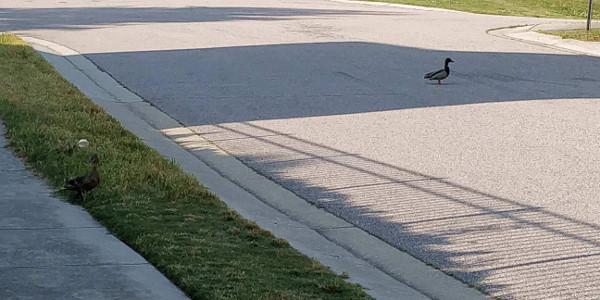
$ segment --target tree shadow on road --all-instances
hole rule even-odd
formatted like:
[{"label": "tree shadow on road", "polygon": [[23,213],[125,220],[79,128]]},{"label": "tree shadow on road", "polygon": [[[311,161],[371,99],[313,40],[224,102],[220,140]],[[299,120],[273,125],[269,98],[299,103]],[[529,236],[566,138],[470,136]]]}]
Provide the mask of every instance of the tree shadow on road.
[{"label": "tree shadow on road", "polygon": [[361,10],[344,10],[258,7],[212,7],[190,6],[188,7],[89,7],[41,8],[6,8],[0,9],[0,31],[19,31],[37,29],[81,30],[119,25],[141,23],[192,23],[248,20],[259,21],[271,21],[291,19],[309,16],[315,17],[365,15],[397,16],[404,15],[410,15],[410,13]]},{"label": "tree shadow on road", "polygon": [[[595,284],[600,278],[596,269],[600,264],[600,226],[580,221],[544,208],[523,204],[518,201],[500,197],[446,180],[319,144],[252,123],[252,122],[191,127],[199,134],[210,140],[236,138],[229,144],[219,144],[231,151],[245,164],[280,184],[311,203],[332,213],[422,260],[465,282],[503,299],[553,298],[563,294],[569,294],[576,298],[600,294],[600,288]],[[267,149],[275,155],[253,154],[255,149]]]},{"label": "tree shadow on road", "polygon": [[[448,52],[361,42],[340,42],[234,47],[202,49],[86,54],[86,56],[144,98],[187,125],[200,125],[263,120],[337,115],[413,108],[544,99],[595,98],[600,96],[599,81],[596,74],[600,66],[600,59],[586,56],[513,53]],[[423,80],[423,74],[442,67],[445,57],[452,57],[457,62],[451,65],[451,74],[442,86]]]}]

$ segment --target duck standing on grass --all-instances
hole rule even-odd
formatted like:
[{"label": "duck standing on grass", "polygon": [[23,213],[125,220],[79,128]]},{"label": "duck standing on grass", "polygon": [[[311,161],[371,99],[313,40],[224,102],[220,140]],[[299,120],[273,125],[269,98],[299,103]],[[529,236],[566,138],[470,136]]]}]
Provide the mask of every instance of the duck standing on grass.
[{"label": "duck standing on grass", "polygon": [[442,85],[441,80],[442,80],[448,77],[450,73],[450,70],[448,64],[451,62],[455,62],[451,59],[446,57],[445,64],[444,69],[443,69],[425,74],[424,79],[434,80],[438,80],[438,85]]},{"label": "duck standing on grass", "polygon": [[92,171],[89,173],[73,179],[67,181],[64,187],[66,190],[77,191],[79,200],[84,200],[84,194],[89,191],[93,189],[98,185],[100,181],[100,177],[97,169],[97,165],[99,161],[97,154],[95,154],[91,157],[90,161],[93,165]]}]

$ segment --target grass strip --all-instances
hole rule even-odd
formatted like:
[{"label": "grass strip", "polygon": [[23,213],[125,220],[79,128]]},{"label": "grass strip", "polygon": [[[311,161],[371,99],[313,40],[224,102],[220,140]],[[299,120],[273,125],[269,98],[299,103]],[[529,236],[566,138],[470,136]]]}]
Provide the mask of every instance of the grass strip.
[{"label": "grass strip", "polygon": [[585,30],[579,30],[557,31],[539,31],[542,33],[560,36],[564,39],[572,39],[584,41],[591,41],[600,42],[600,29],[594,29],[589,31]]},{"label": "grass strip", "polygon": [[[585,19],[587,16],[588,0],[364,0],[362,1],[396,3],[449,9],[475,13],[496,15],[519,16],[554,18]],[[593,12],[593,16],[600,16],[600,9],[598,5],[594,5]]]},{"label": "grass strip", "polygon": [[[184,172],[173,162],[167,160],[125,129],[62,77],[34,50],[14,35],[2,34],[0,40],[0,117],[5,124],[10,145],[32,170],[46,179],[53,187],[61,187],[66,179],[90,172],[89,156],[99,152],[101,180],[100,186],[88,194],[81,205],[114,234],[147,259],[193,299],[370,299],[359,285],[348,283],[324,266],[292,249],[286,240],[275,238],[271,233],[244,219],[209,192],[194,178]],[[85,137],[90,143],[90,147],[78,149],[76,142]],[[60,190],[59,196],[75,199],[74,195]]]}]

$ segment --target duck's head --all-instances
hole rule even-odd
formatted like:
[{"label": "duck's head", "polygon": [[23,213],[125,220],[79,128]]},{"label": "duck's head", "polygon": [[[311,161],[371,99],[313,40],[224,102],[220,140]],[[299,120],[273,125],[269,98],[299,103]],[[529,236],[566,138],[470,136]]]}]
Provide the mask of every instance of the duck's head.
[{"label": "duck's head", "polygon": [[451,62],[455,62],[450,58],[446,58],[445,61],[445,63],[446,65]]},{"label": "duck's head", "polygon": [[90,163],[94,164],[98,164],[99,161],[98,156],[99,155],[95,154],[91,157],[90,162]]}]

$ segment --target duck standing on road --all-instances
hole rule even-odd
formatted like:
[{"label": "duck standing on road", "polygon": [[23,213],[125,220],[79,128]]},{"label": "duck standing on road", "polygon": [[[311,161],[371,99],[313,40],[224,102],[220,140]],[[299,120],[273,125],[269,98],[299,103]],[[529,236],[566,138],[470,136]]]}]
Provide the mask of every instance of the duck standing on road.
[{"label": "duck standing on road", "polygon": [[448,77],[450,73],[450,70],[448,64],[451,62],[455,62],[450,58],[446,58],[445,63],[444,69],[443,69],[425,74],[424,79],[435,80],[437,80],[439,85],[442,85],[441,80],[442,80]]}]

